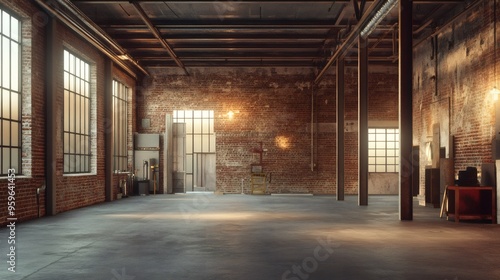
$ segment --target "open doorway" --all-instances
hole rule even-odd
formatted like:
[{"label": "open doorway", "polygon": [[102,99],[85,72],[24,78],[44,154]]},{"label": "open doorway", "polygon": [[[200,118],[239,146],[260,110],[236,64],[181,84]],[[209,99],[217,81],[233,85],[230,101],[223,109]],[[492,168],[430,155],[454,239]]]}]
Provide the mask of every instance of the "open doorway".
[{"label": "open doorway", "polygon": [[216,183],[216,158],[214,124],[214,110],[173,110],[173,124],[184,124],[183,137],[177,137],[177,139],[185,139],[183,145],[183,151],[178,151],[178,149],[174,149],[174,158],[183,157],[184,169],[184,192],[201,191],[215,191]]}]

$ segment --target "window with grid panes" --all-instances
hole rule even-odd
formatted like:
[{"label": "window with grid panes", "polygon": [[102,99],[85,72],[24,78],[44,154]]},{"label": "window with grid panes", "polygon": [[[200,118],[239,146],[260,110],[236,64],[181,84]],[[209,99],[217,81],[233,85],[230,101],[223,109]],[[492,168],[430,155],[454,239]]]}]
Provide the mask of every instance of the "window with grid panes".
[{"label": "window with grid panes", "polygon": [[114,80],[113,83],[113,118],[114,140],[113,170],[126,171],[128,167],[127,160],[127,123],[127,108],[128,88],[124,84]]},{"label": "window with grid panes", "polygon": [[21,22],[6,11],[0,8],[0,65],[0,85],[1,95],[0,116],[1,124],[0,122],[1,144],[0,142],[1,168],[0,175],[8,175],[10,169],[15,169],[15,173],[21,174],[21,149],[22,145],[21,136],[21,47]]},{"label": "window with grid panes", "polygon": [[64,49],[64,133],[64,173],[89,173],[91,160],[90,129],[90,69],[89,64],[72,53]]},{"label": "window with grid panes", "polygon": [[368,132],[368,164],[369,172],[399,172],[399,129],[389,128],[370,128]]}]

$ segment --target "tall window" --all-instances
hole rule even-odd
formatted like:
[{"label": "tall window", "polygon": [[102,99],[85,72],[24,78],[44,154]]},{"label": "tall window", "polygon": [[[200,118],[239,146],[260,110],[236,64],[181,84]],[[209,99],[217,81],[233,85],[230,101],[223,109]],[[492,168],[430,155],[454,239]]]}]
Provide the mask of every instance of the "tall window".
[{"label": "tall window", "polygon": [[124,171],[128,169],[127,160],[127,114],[127,106],[128,88],[123,84],[115,80],[113,82],[113,117],[114,139],[114,155],[113,170],[117,170]]},{"label": "tall window", "polygon": [[0,146],[1,164],[1,175],[7,175],[9,169],[15,169],[16,173],[21,173],[21,148],[22,144],[21,137],[21,59],[20,55],[21,47],[21,27],[20,21],[12,16],[4,10],[0,9],[0,56],[0,79],[1,101],[0,124],[1,142]]},{"label": "tall window", "polygon": [[369,166],[369,172],[399,172],[399,129],[375,128],[369,129],[368,136],[368,149],[369,155],[368,160]]},{"label": "tall window", "polygon": [[90,73],[89,64],[66,50],[64,52],[64,173],[86,173],[90,172],[90,98]]}]

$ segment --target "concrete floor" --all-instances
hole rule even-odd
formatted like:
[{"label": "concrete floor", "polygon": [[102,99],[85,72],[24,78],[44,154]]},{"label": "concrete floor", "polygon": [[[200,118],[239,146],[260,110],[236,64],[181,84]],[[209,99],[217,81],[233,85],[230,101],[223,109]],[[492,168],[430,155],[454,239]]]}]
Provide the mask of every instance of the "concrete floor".
[{"label": "concrete floor", "polygon": [[19,224],[16,229],[16,273],[7,272],[7,243],[9,232],[5,227],[0,230],[1,268],[0,279],[50,279],[55,280],[78,279],[134,280],[147,279],[215,279],[219,280],[262,279],[439,279],[444,280],[483,279],[500,279],[500,226],[481,223],[456,223],[439,218],[439,209],[415,206],[414,221],[398,221],[397,196],[370,196],[368,207],[357,207],[357,197],[349,195],[343,203],[330,196],[299,197],[232,195],[182,194],[133,197],[71,211],[57,215]]}]

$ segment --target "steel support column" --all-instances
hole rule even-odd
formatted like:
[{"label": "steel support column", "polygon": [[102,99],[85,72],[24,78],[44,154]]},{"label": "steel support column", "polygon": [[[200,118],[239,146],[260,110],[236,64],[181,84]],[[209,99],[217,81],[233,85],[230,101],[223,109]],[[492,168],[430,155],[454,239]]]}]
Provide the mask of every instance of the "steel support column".
[{"label": "steel support column", "polygon": [[337,124],[336,137],[336,194],[337,200],[344,201],[344,192],[345,186],[344,175],[345,171],[344,160],[344,152],[345,148],[344,135],[345,131],[344,126],[345,122],[344,115],[345,108],[344,95],[344,59],[342,58],[337,60],[336,79],[336,122]]},{"label": "steel support column", "polygon": [[107,60],[105,64],[104,74],[105,80],[105,120],[105,165],[105,201],[112,201],[113,199],[112,195],[113,177],[113,149],[114,151],[113,136],[114,125],[113,118],[113,74],[112,76],[113,61]]},{"label": "steel support column", "polygon": [[368,42],[367,38],[360,36],[358,38],[358,205],[368,205]]},{"label": "steel support column", "polygon": [[413,119],[412,110],[412,72],[413,68],[412,59],[412,0],[400,0],[399,3],[399,121],[400,143],[400,148],[399,197],[399,214],[401,220],[413,220],[413,214],[412,178],[413,173],[412,148],[413,144],[412,123]]},{"label": "steel support column", "polygon": [[60,135],[57,131],[57,118],[56,114],[58,106],[57,105],[57,78],[59,69],[55,68],[59,59],[59,50],[57,42],[57,23],[56,19],[52,17],[48,17],[48,23],[46,27],[47,34],[46,37],[46,135],[45,133],[46,145],[45,159],[46,195],[45,199],[46,215],[53,215],[57,214],[56,192],[57,190],[56,182],[57,170],[56,162],[57,154],[57,136]]}]

